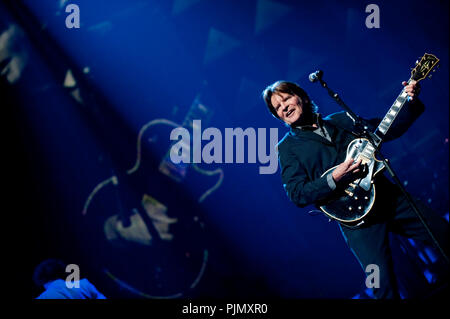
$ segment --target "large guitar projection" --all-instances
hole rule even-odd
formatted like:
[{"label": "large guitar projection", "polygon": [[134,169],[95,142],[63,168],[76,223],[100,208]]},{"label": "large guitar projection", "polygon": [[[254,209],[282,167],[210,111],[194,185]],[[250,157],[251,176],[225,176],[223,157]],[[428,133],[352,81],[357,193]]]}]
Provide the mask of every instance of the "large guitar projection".
[{"label": "large guitar projection", "polygon": [[[112,175],[99,182],[93,189],[86,200],[82,213],[97,232],[98,261],[102,266],[102,271],[118,286],[138,296],[148,298],[177,298],[190,293],[195,289],[204,274],[208,261],[208,242],[205,236],[205,227],[201,212],[201,203],[221,185],[223,174],[222,169],[208,170],[202,169],[195,164],[173,164],[170,159],[170,131],[174,128],[182,126],[192,131],[193,119],[200,120],[207,125],[213,112],[203,104],[197,95],[182,125],[166,119],[154,119],[143,126],[139,132],[136,144],[136,162],[124,171],[114,171]],[[156,162],[154,149],[162,149],[166,150]],[[187,178],[196,183],[186,184]],[[200,194],[194,192],[201,188]]]}]

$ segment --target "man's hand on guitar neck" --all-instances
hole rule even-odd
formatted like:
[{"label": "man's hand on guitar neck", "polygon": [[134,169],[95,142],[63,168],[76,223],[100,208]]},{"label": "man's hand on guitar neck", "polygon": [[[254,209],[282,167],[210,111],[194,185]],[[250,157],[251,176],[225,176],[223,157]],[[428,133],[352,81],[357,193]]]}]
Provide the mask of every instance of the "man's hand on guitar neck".
[{"label": "man's hand on guitar neck", "polygon": [[405,88],[404,91],[408,94],[409,98],[409,101],[414,101],[418,96],[420,92],[420,83],[415,81],[416,80],[412,80],[409,85],[406,81],[401,82],[403,83],[401,84],[406,87]]}]

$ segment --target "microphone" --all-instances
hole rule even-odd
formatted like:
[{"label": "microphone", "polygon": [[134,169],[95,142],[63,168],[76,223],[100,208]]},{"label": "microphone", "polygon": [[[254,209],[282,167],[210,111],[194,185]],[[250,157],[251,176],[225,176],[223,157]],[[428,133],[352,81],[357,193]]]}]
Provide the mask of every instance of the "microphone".
[{"label": "microphone", "polygon": [[318,71],[311,73],[308,78],[309,78],[309,81],[313,83],[322,78],[323,72],[322,70],[318,70]]}]

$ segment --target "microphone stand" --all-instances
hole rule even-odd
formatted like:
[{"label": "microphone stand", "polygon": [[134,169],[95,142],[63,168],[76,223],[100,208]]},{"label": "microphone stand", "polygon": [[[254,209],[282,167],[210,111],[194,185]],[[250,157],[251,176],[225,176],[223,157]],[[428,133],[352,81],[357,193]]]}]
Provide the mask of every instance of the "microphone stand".
[{"label": "microphone stand", "polygon": [[444,259],[450,265],[449,259],[430,229],[425,220],[422,214],[410,195],[406,190],[390,165],[389,161],[383,155],[379,150],[379,147],[381,140],[378,136],[369,130],[369,126],[366,121],[352,111],[343,101],[338,94],[329,88],[326,82],[322,80],[323,71],[317,71],[311,82],[319,81],[322,87],[326,89],[328,93],[347,113],[354,121],[356,126],[359,130],[358,135],[361,137],[367,138],[376,149],[389,173],[392,178],[405,196],[409,204],[423,225],[430,236],[434,244],[444,258]]}]

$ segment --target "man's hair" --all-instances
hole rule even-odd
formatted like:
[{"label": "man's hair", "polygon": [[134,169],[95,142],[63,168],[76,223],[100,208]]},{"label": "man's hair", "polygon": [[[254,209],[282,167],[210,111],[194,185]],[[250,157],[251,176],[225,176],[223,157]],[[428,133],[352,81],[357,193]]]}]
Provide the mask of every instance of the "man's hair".
[{"label": "man's hair", "polygon": [[317,105],[313,102],[311,100],[307,94],[300,86],[293,82],[285,81],[278,81],[266,87],[262,94],[265,102],[269,110],[275,118],[280,119],[271,101],[272,95],[280,93],[286,93],[299,96],[302,100],[304,111],[308,113],[315,113],[318,109]]},{"label": "man's hair", "polygon": [[65,279],[67,275],[65,271],[66,264],[60,260],[56,259],[47,259],[42,262],[36,267],[34,271],[33,278],[34,283],[38,286],[42,286],[46,283],[53,281],[57,279]]}]

